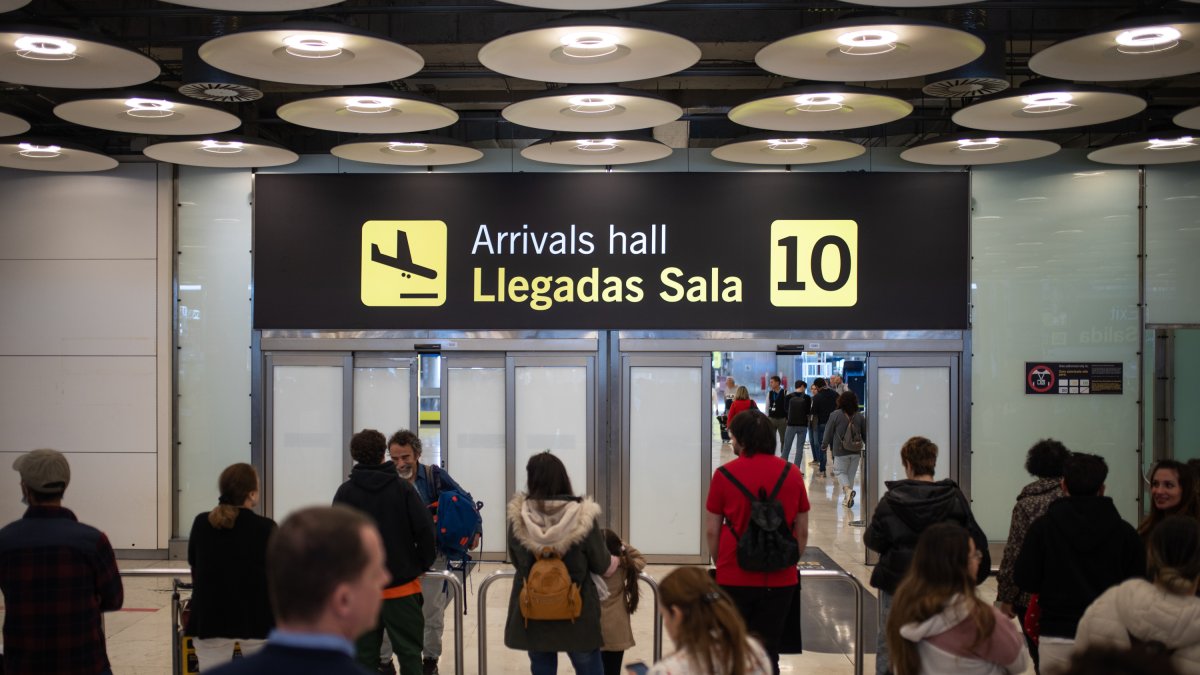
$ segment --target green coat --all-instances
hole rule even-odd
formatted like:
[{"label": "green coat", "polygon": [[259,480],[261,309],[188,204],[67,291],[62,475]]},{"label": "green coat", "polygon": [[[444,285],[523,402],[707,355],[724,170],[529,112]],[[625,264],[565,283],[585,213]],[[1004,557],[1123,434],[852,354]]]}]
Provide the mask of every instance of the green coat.
[{"label": "green coat", "polygon": [[[600,603],[590,573],[603,574],[609,568],[611,560],[599,522],[600,506],[586,496],[579,502],[565,500],[548,500],[542,504],[549,507],[546,512],[537,511],[531,501],[525,510],[526,500],[525,494],[519,494],[508,504],[508,555],[517,572],[512,588],[505,631],[505,645],[514,650],[552,652],[564,651],[577,652],[597,650],[601,646]],[[535,561],[534,551],[540,551],[543,546],[549,546],[561,555],[573,581],[580,586],[582,601],[581,615],[574,621],[525,620],[520,611],[519,594]]]}]

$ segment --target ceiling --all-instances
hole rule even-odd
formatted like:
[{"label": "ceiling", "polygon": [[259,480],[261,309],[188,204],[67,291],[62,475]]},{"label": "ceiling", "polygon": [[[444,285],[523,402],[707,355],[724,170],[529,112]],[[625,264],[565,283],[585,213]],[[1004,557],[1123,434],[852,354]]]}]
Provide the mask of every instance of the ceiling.
[{"label": "ceiling", "polygon": [[[567,12],[531,8],[487,0],[354,0],[294,14],[221,12],[152,0],[35,0],[0,17],[0,22],[64,26],[99,35],[153,58],[162,72],[151,84],[173,89],[206,77],[195,49],[213,38],[295,17],[337,22],[385,36],[417,52],[425,66],[412,76],[376,85],[423,95],[459,113],[457,123],[429,133],[447,136],[477,148],[524,147],[553,133],[514,124],[500,115],[503,108],[565,84],[522,79],[487,70],[479,61],[480,48],[501,36],[569,16]],[[709,147],[762,131],[733,123],[728,115],[733,108],[772,91],[807,84],[758,67],[754,56],[769,43],[855,12],[888,13],[949,24],[982,37],[988,48],[975,69],[990,59],[990,74],[1016,86],[1033,77],[1028,60],[1046,47],[1136,10],[1182,10],[1194,21],[1200,20],[1200,5],[1180,0],[1153,2],[1102,0],[992,0],[946,7],[874,8],[841,2],[809,0],[668,0],[657,4],[605,12],[686,38],[701,48],[700,61],[676,73],[620,85],[651,92],[684,109],[680,120],[656,129],[656,137],[673,147]],[[1200,104],[1200,73],[1103,85],[1146,98],[1149,106],[1135,116],[1108,123],[1036,133],[1065,147],[1096,147],[1169,126],[1174,115]],[[867,146],[909,147],[961,131],[950,116],[976,99],[943,97],[924,93],[923,86],[946,78],[925,76],[883,81],[859,81],[846,83],[876,89],[912,104],[913,112],[897,121],[840,132],[840,136]],[[32,124],[31,134],[84,144],[112,156],[135,154],[157,138],[92,128],[65,121],[53,112],[56,106],[96,92],[7,83],[0,64],[0,112],[17,116]],[[252,102],[216,104],[242,121],[235,133],[265,138],[300,154],[324,153],[355,135],[304,127],[281,120],[277,108],[303,96],[339,88],[255,80],[264,97]]]}]

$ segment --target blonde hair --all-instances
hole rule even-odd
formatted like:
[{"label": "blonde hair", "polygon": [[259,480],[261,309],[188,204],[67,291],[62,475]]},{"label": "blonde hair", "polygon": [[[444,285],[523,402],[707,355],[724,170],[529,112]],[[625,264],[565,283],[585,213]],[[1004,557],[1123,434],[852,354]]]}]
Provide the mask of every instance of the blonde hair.
[{"label": "blonde hair", "polygon": [[245,463],[236,463],[223,470],[218,481],[220,495],[217,506],[209,513],[208,520],[213,527],[219,529],[232,529],[240,511],[250,493],[258,490],[258,475],[253,466]]},{"label": "blonde hair", "polygon": [[745,400],[750,398],[749,391],[745,385],[739,385],[735,391],[734,400]]},{"label": "blonde hair", "polygon": [[686,654],[693,669],[702,675],[746,675],[752,664],[770,670],[769,664],[754,663],[760,659],[750,648],[746,626],[737,608],[729,596],[712,580],[707,571],[694,567],[681,567],[668,574],[659,585],[661,603],[665,607],[678,609],[682,616],[676,637],[677,649]]}]

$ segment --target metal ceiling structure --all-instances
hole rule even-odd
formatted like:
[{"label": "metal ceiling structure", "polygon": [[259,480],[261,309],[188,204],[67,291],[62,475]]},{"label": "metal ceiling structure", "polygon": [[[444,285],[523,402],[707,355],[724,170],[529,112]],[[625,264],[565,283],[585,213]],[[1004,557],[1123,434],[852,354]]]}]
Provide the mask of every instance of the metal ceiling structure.
[{"label": "metal ceiling structure", "polygon": [[[220,11],[152,0],[34,0],[0,16],[0,23],[59,26],[95,35],[149,57],[162,69],[159,77],[137,89],[161,87],[173,93],[204,82],[210,88],[224,88],[228,98],[214,105],[242,120],[236,133],[261,138],[301,154],[325,153],[356,138],[355,134],[298,126],[282,119],[276,111],[283,105],[324,92],[335,94],[339,87],[254,80],[220,73],[198,57],[201,45],[216,38],[292,19],[331,22],[392,39],[419,54],[425,65],[413,75],[370,86],[421,96],[457,113],[458,120],[432,133],[477,148],[524,147],[554,132],[515,125],[500,113],[505,106],[543,96],[567,83],[531,81],[494,72],[480,64],[479,49],[500,37],[573,16],[568,12],[525,7],[491,0],[352,0],[295,13]],[[826,0],[668,0],[654,4],[605,12],[604,16],[642,24],[689,40],[701,49],[700,61],[684,70],[652,79],[610,84],[647,92],[683,109],[683,116],[656,135],[674,147],[712,147],[760,131],[732,122],[727,114],[735,107],[773,92],[813,83],[766,72],[755,63],[756,54],[768,44],[827,23],[866,12],[946,24],[980,37],[988,47],[980,59],[948,73],[901,79],[844,83],[872,88],[912,104],[914,112],[898,121],[841,132],[843,138],[868,146],[910,147],[964,131],[950,118],[979,97],[964,94],[1016,87],[1037,76],[1029,68],[1030,57],[1052,45],[1135,12],[1183,12],[1189,21],[1200,21],[1200,5],[1188,1],[1046,0],[992,0],[949,6],[912,8],[876,7]],[[1034,135],[1067,147],[1097,147],[1171,126],[1173,116],[1200,105],[1200,51],[1193,51],[1195,66],[1190,74],[1129,82],[1103,82],[1105,86],[1144,98],[1148,104],[1138,115],[1102,124],[1040,132]],[[28,121],[32,134],[87,145],[111,156],[129,155],[167,139],[76,125],[54,114],[56,106],[105,92],[10,83],[0,60],[0,111]]]}]

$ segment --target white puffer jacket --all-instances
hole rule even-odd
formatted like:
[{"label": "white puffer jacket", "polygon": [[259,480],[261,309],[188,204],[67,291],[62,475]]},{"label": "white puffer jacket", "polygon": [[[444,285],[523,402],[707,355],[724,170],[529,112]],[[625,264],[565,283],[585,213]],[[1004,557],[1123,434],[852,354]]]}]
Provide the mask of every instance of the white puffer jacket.
[{"label": "white puffer jacket", "polygon": [[1075,647],[1076,651],[1082,651],[1092,645],[1099,645],[1130,648],[1130,633],[1139,640],[1161,642],[1169,649],[1176,649],[1171,661],[1183,675],[1200,675],[1200,598],[1193,595],[1178,595],[1170,593],[1142,579],[1131,579],[1103,593],[1086,611],[1077,629]]}]

